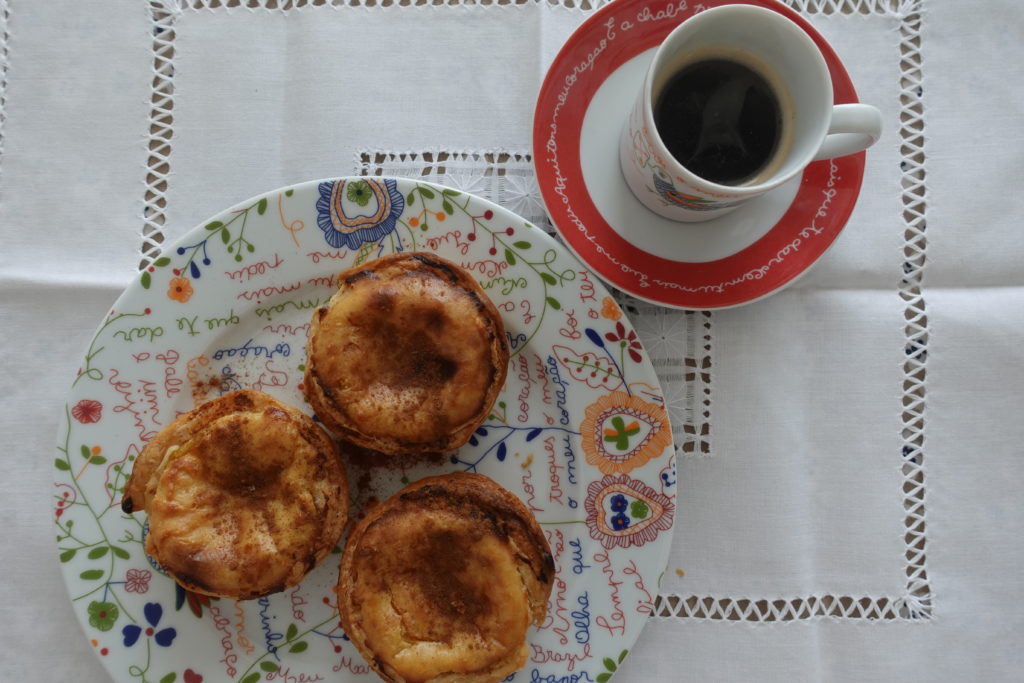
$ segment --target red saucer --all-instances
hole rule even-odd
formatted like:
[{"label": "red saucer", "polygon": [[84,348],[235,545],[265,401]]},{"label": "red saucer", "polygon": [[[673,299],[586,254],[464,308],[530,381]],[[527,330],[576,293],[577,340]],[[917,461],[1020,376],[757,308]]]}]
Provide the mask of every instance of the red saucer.
[{"label": "red saucer", "polygon": [[[745,304],[778,291],[812,266],[836,239],[850,216],[859,195],[865,164],[865,153],[812,163],[805,171],[791,202],[781,212],[781,218],[766,216],[763,221],[772,221],[752,243],[741,245],[726,255],[703,261],[700,255],[658,248],[654,254],[648,239],[645,249],[623,236],[630,226],[612,226],[596,205],[580,162],[583,122],[596,92],[622,66],[656,47],[672,29],[696,11],[684,0],[615,0],[594,13],[574,32],[553,61],[540,90],[534,118],[533,156],[539,187],[549,215],[567,246],[602,279],[627,293],[661,305],[691,309],[715,309]],[[841,61],[823,37],[796,12],[772,0],[747,0],[741,4],[758,5],[779,12],[801,26],[819,46],[832,75],[835,104],[858,102],[855,89]],[[635,202],[624,182],[614,181],[600,192],[629,194],[621,202]],[[710,241],[716,240],[716,223],[729,220],[729,215],[701,225]],[[709,0],[695,6],[699,9],[734,3]],[[605,195],[599,203],[604,206],[619,199]],[[653,221],[659,217],[649,211],[639,219]],[[599,143],[618,147],[617,136]],[[630,104],[641,83],[627,96]]]}]

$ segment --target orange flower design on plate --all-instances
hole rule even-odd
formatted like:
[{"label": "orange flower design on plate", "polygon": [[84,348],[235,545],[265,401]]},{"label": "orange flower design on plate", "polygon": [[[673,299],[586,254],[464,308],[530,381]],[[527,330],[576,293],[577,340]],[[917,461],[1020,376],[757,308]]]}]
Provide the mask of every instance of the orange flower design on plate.
[{"label": "orange flower design on plate", "polygon": [[622,311],[612,297],[608,296],[603,298],[601,312],[602,317],[615,321],[619,321],[622,316]]},{"label": "orange flower design on plate", "polygon": [[620,391],[615,391],[600,398],[586,409],[585,416],[580,428],[583,448],[588,463],[596,467],[604,474],[627,473],[660,456],[673,442],[667,414],[662,406]]},{"label": "orange flower design on plate", "polygon": [[167,292],[168,297],[178,302],[185,303],[189,301],[194,291],[189,279],[184,277],[175,277],[170,280]]}]

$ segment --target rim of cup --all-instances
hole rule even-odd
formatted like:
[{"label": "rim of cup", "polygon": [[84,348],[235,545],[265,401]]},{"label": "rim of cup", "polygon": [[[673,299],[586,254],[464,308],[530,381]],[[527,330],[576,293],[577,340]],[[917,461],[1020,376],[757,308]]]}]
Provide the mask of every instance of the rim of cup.
[{"label": "rim of cup", "polygon": [[[701,11],[683,22],[669,33],[656,50],[645,76],[642,93],[647,103],[643,110],[644,121],[669,164],[673,166],[670,170],[692,183],[734,197],[760,194],[783,184],[801,172],[811,162],[827,136],[833,107],[832,81],[827,64],[816,43],[800,25],[776,11],[752,5],[737,4],[720,6]],[[780,98],[788,98],[792,101],[783,107],[793,120],[785,126],[783,135],[793,135],[793,140],[780,140],[780,144],[792,147],[778,161],[778,168],[766,179],[755,184],[732,185],[713,182],[695,174],[670,154],[658,135],[653,116],[655,80],[666,81],[664,77],[657,79],[683,50],[676,44],[682,34],[691,48],[695,45],[711,57],[715,51],[713,34],[723,22],[732,37],[728,43],[734,47],[742,36],[751,39],[738,48],[754,58],[738,59],[767,79]],[[780,68],[790,72],[797,71],[805,78],[813,79],[815,83],[800,83],[798,93],[788,87],[788,81],[778,73],[775,60],[766,58],[765,42],[784,43],[787,56]],[[760,26],[760,32],[752,31],[754,25]],[[817,119],[808,124],[807,119],[812,116]],[[794,135],[801,126],[799,140]],[[726,52],[719,47],[719,54]]]}]

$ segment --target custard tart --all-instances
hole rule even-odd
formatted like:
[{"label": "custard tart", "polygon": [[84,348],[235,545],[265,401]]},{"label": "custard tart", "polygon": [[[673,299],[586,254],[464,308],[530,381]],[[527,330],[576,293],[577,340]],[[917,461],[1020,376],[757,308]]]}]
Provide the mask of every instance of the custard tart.
[{"label": "custard tart", "polygon": [[348,512],[348,491],[345,471],[336,442],[307,415],[263,392],[245,389],[224,394],[178,417],[149,441],[135,461],[121,504],[126,513],[145,511],[149,518],[144,550],[183,587],[197,593],[240,600],[258,598],[296,585],[331,552],[344,530]]},{"label": "custard tart", "polygon": [[544,620],[555,571],[547,540],[535,518],[518,498],[485,476],[463,472],[429,477],[412,484],[372,509],[354,527],[346,542],[336,591],[341,622],[345,632],[375,672],[385,680],[396,682],[445,681],[451,683],[500,681],[523,666],[528,658],[527,636],[530,623],[540,625]]},{"label": "custard tart", "polygon": [[386,455],[437,453],[453,450],[464,444],[489,413],[504,384],[510,356],[501,314],[472,275],[459,266],[433,254],[406,252],[385,256],[344,271],[337,276],[338,288],[329,301],[314,313],[309,330],[304,386],[306,396],[318,418],[339,438]]}]

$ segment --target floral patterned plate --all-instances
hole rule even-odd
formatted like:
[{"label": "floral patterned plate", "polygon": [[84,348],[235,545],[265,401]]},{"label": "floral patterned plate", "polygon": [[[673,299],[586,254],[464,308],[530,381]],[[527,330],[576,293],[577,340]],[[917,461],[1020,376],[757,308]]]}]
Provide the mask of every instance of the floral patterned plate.
[{"label": "floral patterned plate", "polygon": [[183,591],[144,552],[145,514],[123,515],[119,505],[125,481],[142,446],[178,414],[235,387],[255,387],[309,411],[302,397],[304,343],[311,313],[332,295],[338,271],[396,250],[428,250],[461,264],[476,276],[503,314],[512,354],[507,384],[493,411],[468,444],[440,461],[384,470],[348,463],[355,510],[426,474],[467,469],[489,475],[516,494],[534,511],[549,540],[558,570],[545,624],[529,632],[529,662],[511,681],[607,681],[648,619],[669,551],[676,494],[676,476],[670,428],[656,374],[628,321],[594,276],[542,231],[498,206],[455,190],[407,179],[347,178],[301,184],[257,197],[217,215],[165,249],[116,302],[89,343],[69,395],[58,438],[54,499],[58,551],[72,604],[95,651],[116,680],[149,682],[376,680],[340,628],[332,598],[341,548],[295,588],[254,602],[213,599]]}]

